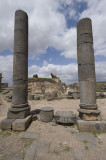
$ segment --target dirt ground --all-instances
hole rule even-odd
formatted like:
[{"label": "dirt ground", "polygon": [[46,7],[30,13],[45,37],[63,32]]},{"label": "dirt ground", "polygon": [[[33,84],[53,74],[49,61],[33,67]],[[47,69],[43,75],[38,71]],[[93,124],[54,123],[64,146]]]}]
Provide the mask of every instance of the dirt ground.
[{"label": "dirt ground", "polygon": [[[95,133],[90,133],[86,132],[80,133],[77,128],[76,125],[72,126],[53,125],[53,122],[47,123],[40,122],[38,118],[38,120],[32,122],[30,126],[27,130],[26,132],[30,133],[34,133],[36,136],[36,138],[22,139],[24,132],[17,132],[1,131],[0,129],[0,160],[7,160],[6,158],[18,155],[23,155],[23,159],[26,152],[26,151],[32,143],[34,141],[45,144],[46,142],[50,144],[48,151],[46,154],[42,152],[42,154],[40,153],[36,155],[35,159],[38,160],[55,160],[53,159],[62,160],[66,160],[64,159],[71,160],[106,160],[106,133],[99,134]],[[38,109],[42,107],[49,106],[54,108],[54,112],[59,111],[73,111],[77,116],[78,114],[77,110],[79,107],[80,100],[64,99],[60,100],[55,100],[51,101],[43,100],[37,100],[29,101],[30,106],[32,111]],[[2,95],[2,93],[0,93],[0,121],[5,118],[6,118],[8,108],[11,106],[11,102],[7,102],[6,97],[8,95]],[[102,118],[106,120],[106,98],[104,99],[97,99],[97,103],[101,112]],[[13,159],[11,158],[11,160],[15,160]]]}]

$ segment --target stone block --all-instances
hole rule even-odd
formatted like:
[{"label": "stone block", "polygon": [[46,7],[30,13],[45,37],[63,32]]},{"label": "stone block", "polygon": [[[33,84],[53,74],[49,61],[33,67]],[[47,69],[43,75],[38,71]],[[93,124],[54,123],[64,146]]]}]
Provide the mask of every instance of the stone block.
[{"label": "stone block", "polygon": [[44,122],[51,122],[53,120],[54,114],[54,109],[51,107],[42,107],[41,109],[40,116],[40,120]]},{"label": "stone block", "polygon": [[102,119],[101,114],[100,116],[101,111],[97,109],[96,110],[82,109],[78,109],[79,115],[79,116],[82,120],[91,121],[101,121]]},{"label": "stone block", "polygon": [[12,123],[16,120],[14,119],[7,119],[7,118],[1,121],[1,129],[4,130],[11,130],[12,128]]},{"label": "stone block", "polygon": [[38,96],[34,96],[34,100],[40,100],[40,97]]},{"label": "stone block", "polygon": [[23,131],[27,129],[30,124],[32,120],[32,116],[29,116],[24,119],[16,119],[12,124],[12,129],[15,130]]},{"label": "stone block", "polygon": [[30,107],[28,106],[29,107],[19,108],[9,108],[7,114],[7,118],[10,119],[23,119],[27,117],[28,115],[29,117],[30,111]]},{"label": "stone block", "polygon": [[72,111],[60,111],[56,112],[56,113],[54,117],[56,123],[67,124],[72,124],[76,123],[77,118]]},{"label": "stone block", "polygon": [[77,126],[79,130],[79,131],[84,132],[97,132],[101,133],[106,132],[106,121],[90,121],[78,120],[77,122]]},{"label": "stone block", "polygon": [[28,95],[28,100],[34,100],[34,95]]}]

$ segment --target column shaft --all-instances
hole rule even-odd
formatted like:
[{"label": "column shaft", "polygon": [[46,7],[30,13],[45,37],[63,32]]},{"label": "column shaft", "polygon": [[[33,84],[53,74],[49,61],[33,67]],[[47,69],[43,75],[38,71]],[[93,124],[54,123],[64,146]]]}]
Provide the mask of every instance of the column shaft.
[{"label": "column shaft", "polygon": [[[98,108],[96,102],[96,85],[95,70],[94,53],[93,44],[92,27],[91,19],[87,18],[83,18],[85,19],[80,20],[77,25],[77,48],[78,66],[78,75],[79,79],[80,95],[80,109],[78,110],[80,113],[81,118],[83,119],[85,114],[90,116],[90,120],[92,119],[94,120],[95,120],[95,116],[97,117],[98,114],[100,114],[100,111],[96,109]],[[91,118],[92,113],[94,116],[93,118]],[[87,119],[88,121],[89,119],[89,118]]]},{"label": "column shaft", "polygon": [[[15,13],[15,20],[14,37],[14,51],[13,68],[13,90],[12,105],[10,110],[9,108],[9,112],[8,117],[10,118],[14,117],[14,115],[10,116],[11,115],[10,112],[13,113],[15,113],[16,117],[16,118],[20,118],[20,114],[21,114],[21,118],[25,118],[29,113],[29,107],[27,101],[28,82],[28,18],[27,13],[21,10],[17,10]],[[19,112],[19,117],[18,115]]]}]

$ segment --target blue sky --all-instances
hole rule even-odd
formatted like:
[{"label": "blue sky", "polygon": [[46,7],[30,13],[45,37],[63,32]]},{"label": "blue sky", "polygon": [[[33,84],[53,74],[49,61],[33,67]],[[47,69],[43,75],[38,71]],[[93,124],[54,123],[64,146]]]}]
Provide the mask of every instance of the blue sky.
[{"label": "blue sky", "polygon": [[38,74],[39,77],[50,77],[50,73],[56,74],[61,80],[67,84],[74,83],[78,81],[77,53],[77,42],[76,44],[77,39],[76,26],[78,21],[83,18],[88,17],[92,20],[93,31],[94,49],[95,59],[96,79],[100,81],[106,81],[106,10],[105,8],[106,4],[106,0],[93,0],[95,1],[89,0],[50,0],[18,0],[0,0],[0,18],[2,23],[0,23],[0,71],[3,75],[3,82],[7,82],[12,86],[13,64],[13,55],[14,33],[14,14],[17,9],[21,9],[27,12],[29,19],[29,50],[28,69],[28,73],[30,78],[34,74]]}]

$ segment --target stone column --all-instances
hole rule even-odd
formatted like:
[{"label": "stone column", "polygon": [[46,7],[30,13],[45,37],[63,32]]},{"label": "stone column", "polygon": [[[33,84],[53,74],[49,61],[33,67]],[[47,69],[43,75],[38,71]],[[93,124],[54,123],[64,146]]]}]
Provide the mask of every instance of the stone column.
[{"label": "stone column", "polygon": [[87,18],[84,18],[79,21],[77,25],[77,50],[78,66],[79,88],[80,86],[80,109],[78,109],[79,113],[79,116],[84,120],[101,120],[100,111],[99,109],[98,111],[98,107],[96,103],[96,86],[95,69],[94,54],[93,43],[92,28],[92,24],[91,19]]},{"label": "stone column", "polygon": [[7,118],[18,119],[24,118],[28,116],[30,112],[30,108],[28,105],[27,99],[28,85],[28,18],[27,13],[21,10],[17,10],[15,13],[15,21],[14,38],[14,52],[13,69],[13,90],[12,105],[10,109],[9,107],[9,111],[7,115]]}]

